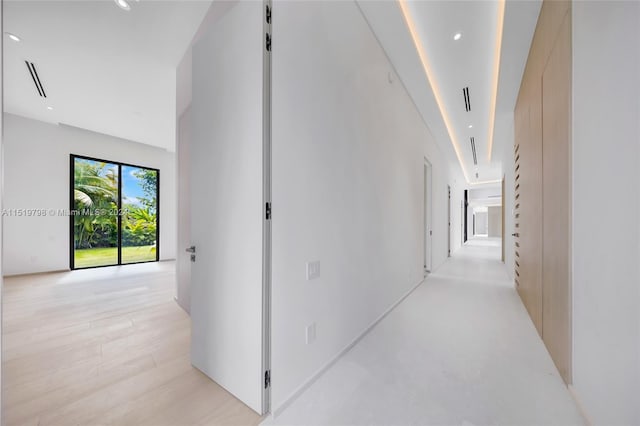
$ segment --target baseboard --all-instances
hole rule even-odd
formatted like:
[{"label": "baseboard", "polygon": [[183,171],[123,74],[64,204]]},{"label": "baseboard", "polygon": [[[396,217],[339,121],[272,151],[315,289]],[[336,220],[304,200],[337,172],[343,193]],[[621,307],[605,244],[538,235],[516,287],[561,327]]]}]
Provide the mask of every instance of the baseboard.
[{"label": "baseboard", "polygon": [[581,401],[577,394],[573,385],[568,385],[568,389],[574,401],[575,402],[579,412],[585,421],[587,426],[591,426],[594,424],[589,417],[584,406]]},{"label": "baseboard", "polygon": [[[21,277],[33,275],[41,275],[57,273],[68,272],[73,271],[69,268],[64,269],[50,270],[45,271],[31,272],[25,272],[5,274],[4,273],[3,278]],[[174,262],[177,260],[174,258],[169,258],[167,259],[160,259],[157,263],[164,262]],[[122,266],[127,266],[127,263],[122,265],[114,265],[106,266],[103,268]],[[93,268],[88,268],[86,269],[77,269],[80,270],[87,270]],[[155,262],[146,262],[150,264]]]},{"label": "baseboard", "polygon": [[287,397],[283,403],[276,408],[271,410],[270,417],[277,418],[287,408],[322,375],[365,336],[383,319],[405,299],[418,287],[426,280],[426,276],[424,279],[410,289],[396,301],[371,323],[357,336],[331,359],[299,387]]},{"label": "baseboard", "polygon": [[3,275],[3,278],[24,277],[27,276],[34,276],[50,274],[65,272],[69,272],[72,270],[68,269],[60,269],[58,270],[41,271],[35,272],[30,272],[12,273]]}]

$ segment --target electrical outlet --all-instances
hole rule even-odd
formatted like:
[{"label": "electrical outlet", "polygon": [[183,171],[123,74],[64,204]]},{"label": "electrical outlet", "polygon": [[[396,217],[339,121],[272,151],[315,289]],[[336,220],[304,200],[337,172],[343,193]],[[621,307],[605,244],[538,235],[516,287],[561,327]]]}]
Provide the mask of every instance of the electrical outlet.
[{"label": "electrical outlet", "polygon": [[307,326],[305,332],[306,344],[310,344],[314,342],[316,338],[316,323],[312,323],[312,324]]},{"label": "electrical outlet", "polygon": [[320,277],[320,262],[318,261],[314,261],[310,262],[307,262],[306,266],[306,270],[307,280],[311,280],[316,279]]}]

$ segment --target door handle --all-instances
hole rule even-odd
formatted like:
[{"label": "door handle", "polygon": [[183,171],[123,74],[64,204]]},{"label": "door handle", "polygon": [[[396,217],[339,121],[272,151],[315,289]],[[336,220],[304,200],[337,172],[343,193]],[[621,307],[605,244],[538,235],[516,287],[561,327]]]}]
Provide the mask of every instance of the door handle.
[{"label": "door handle", "polygon": [[185,249],[186,252],[191,253],[190,256],[191,263],[196,261],[196,248],[195,246],[191,246]]},{"label": "door handle", "polygon": [[519,237],[519,234],[517,233],[512,233],[511,235],[515,237]]}]

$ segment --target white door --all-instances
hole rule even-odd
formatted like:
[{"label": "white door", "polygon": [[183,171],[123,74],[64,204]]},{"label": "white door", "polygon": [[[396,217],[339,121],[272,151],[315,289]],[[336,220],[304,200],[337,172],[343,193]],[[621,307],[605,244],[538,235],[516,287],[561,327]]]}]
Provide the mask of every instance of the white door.
[{"label": "white door", "polygon": [[263,312],[263,240],[264,210],[263,123],[265,34],[263,2],[237,2],[193,47],[192,143],[190,148],[191,188],[191,243],[195,248],[191,274],[191,301],[192,333],[191,356],[193,365],[261,415],[268,409],[265,399],[265,353]]}]

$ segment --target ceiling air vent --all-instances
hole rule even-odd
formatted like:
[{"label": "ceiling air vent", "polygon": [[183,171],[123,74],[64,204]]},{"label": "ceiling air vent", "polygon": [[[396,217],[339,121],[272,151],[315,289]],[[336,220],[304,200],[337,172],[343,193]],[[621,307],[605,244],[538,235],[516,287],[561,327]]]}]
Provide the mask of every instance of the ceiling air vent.
[{"label": "ceiling air vent", "polygon": [[464,88],[463,89],[463,95],[465,104],[465,108],[467,112],[470,112],[471,110],[470,102],[469,89],[470,88],[466,87]]},{"label": "ceiling air vent", "polygon": [[476,151],[475,138],[473,137],[470,138],[471,148],[473,156],[474,165],[477,165],[477,155]]},{"label": "ceiling air vent", "polygon": [[45,98],[47,97],[44,89],[38,75],[36,68],[34,64],[25,60],[25,64],[26,64],[33,81],[40,96]]}]

